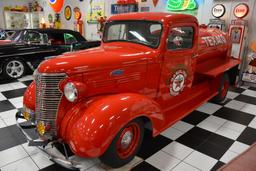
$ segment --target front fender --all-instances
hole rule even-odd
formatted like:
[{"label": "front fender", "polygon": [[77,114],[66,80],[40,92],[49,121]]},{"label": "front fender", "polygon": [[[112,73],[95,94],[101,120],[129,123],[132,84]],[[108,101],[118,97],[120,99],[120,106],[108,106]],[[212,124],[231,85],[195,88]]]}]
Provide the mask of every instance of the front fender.
[{"label": "front fender", "polygon": [[95,100],[80,103],[70,110],[65,116],[62,122],[61,127],[61,133],[62,137],[66,143],[68,143],[74,153],[79,156],[84,157],[98,157],[102,155],[108,147],[119,130],[129,122],[134,119],[143,116],[149,118],[152,124],[153,132],[157,132],[162,126],[164,119],[162,112],[158,104],[151,99],[141,95],[135,94],[119,94],[115,95],[111,95],[102,97]]}]

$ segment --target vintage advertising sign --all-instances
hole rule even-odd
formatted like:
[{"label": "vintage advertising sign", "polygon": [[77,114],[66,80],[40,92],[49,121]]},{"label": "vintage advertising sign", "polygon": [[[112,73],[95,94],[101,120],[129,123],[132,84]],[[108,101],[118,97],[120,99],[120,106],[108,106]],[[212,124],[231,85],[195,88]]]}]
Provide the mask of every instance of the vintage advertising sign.
[{"label": "vintage advertising sign", "polygon": [[112,4],[111,7],[111,14],[118,14],[125,13],[134,12],[138,12],[138,4],[130,4],[124,5],[116,4]]},{"label": "vintage advertising sign", "polygon": [[183,90],[185,88],[187,76],[187,72],[185,70],[181,69],[180,69],[176,71],[173,75],[170,81],[170,86],[169,84],[170,91],[170,95],[175,96],[179,95]]},{"label": "vintage advertising sign", "polygon": [[241,3],[237,5],[234,9],[234,13],[235,17],[242,19],[243,18],[247,16],[249,12],[249,6],[248,5],[244,3]]},{"label": "vintage advertising sign", "polygon": [[104,17],[105,15],[105,3],[103,2],[91,2],[90,5],[89,10],[87,14],[87,22],[90,23],[97,23],[98,18],[100,17]]},{"label": "vintage advertising sign", "polygon": [[212,15],[216,18],[220,18],[225,15],[226,11],[226,10],[225,6],[221,4],[219,4],[215,5],[212,9]]},{"label": "vintage advertising sign", "polygon": [[48,0],[48,3],[49,1],[51,8],[55,11],[53,12],[59,13],[61,10],[64,4],[64,0]]}]

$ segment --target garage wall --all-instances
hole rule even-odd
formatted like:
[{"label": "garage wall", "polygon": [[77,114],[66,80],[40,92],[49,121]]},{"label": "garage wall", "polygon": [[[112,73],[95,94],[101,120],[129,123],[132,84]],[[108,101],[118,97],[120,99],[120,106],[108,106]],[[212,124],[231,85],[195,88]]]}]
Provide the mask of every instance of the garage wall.
[{"label": "garage wall", "polygon": [[30,1],[31,3],[31,0],[0,0],[0,28],[5,28],[4,19],[4,14],[3,16],[4,11],[3,10],[5,6],[14,6],[18,5],[17,6],[25,5],[27,6]]}]

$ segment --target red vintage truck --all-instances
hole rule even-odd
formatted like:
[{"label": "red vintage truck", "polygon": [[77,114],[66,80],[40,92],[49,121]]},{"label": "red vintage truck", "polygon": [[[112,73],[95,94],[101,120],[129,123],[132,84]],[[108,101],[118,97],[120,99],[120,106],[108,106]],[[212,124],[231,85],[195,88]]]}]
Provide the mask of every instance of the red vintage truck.
[{"label": "red vintage truck", "polygon": [[[42,62],[34,74],[35,80],[28,88],[24,95],[24,106],[23,111],[17,112],[16,117],[18,126],[26,136],[31,146],[37,146],[50,156],[51,160],[67,168],[79,168],[79,164],[71,160],[66,153],[66,148],[70,148],[74,154],[80,157],[91,158],[99,157],[103,163],[115,168],[123,166],[132,160],[140,148],[143,138],[145,123],[151,126],[152,136],[156,136],[184,117],[204,103],[212,99],[218,103],[225,99],[229,86],[234,83],[237,67],[240,61],[230,56],[231,42],[227,34],[217,29],[208,29],[199,25],[197,19],[191,15],[160,13],[132,13],[113,16],[109,18],[105,26],[102,43],[100,47],[72,53],[68,53]],[[50,152],[43,148],[48,144],[63,144],[65,154]],[[38,137],[33,139],[26,130],[31,128],[36,130]]]}]

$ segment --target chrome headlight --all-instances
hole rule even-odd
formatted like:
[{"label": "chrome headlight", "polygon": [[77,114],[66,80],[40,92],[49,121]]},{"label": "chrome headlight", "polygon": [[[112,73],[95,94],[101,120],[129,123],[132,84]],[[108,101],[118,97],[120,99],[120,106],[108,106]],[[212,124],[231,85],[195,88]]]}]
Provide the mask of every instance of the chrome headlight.
[{"label": "chrome headlight", "polygon": [[71,102],[75,102],[77,100],[78,96],[78,91],[75,85],[71,82],[67,83],[64,87],[64,94],[68,101],[69,100]]}]

